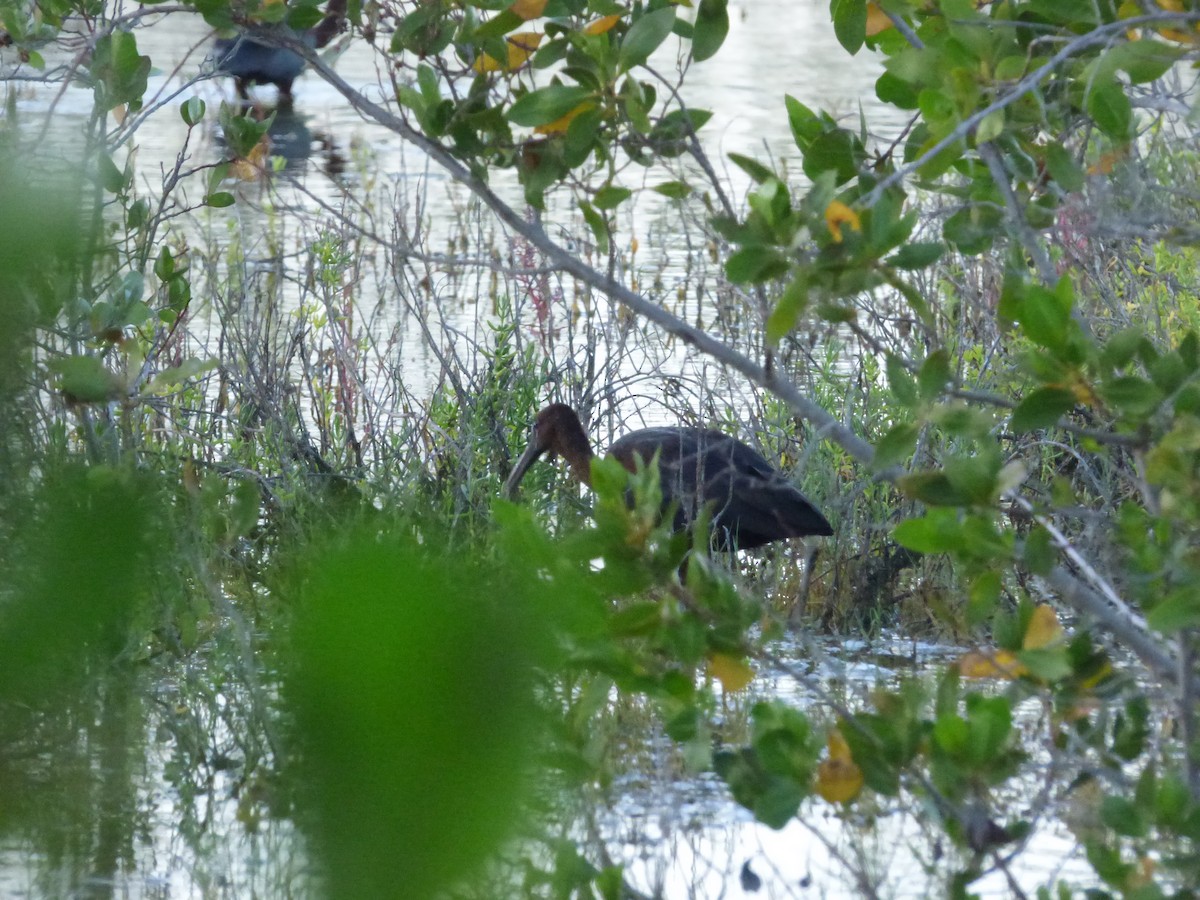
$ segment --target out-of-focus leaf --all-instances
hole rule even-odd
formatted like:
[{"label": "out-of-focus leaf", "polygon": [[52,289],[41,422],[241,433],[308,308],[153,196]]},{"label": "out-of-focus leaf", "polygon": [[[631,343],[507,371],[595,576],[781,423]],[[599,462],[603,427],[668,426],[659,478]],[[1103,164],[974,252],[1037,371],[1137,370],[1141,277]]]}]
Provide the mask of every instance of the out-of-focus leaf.
[{"label": "out-of-focus leaf", "polygon": [[532,670],[539,657],[541,613],[534,611],[525,582],[465,559],[438,556],[438,541],[419,543],[407,534],[379,534],[348,535],[329,548],[308,554],[294,642],[298,666],[286,686],[295,712],[295,737],[299,747],[300,820],[307,826],[321,860],[329,897],[342,898],[395,896],[398,884],[406,896],[431,897],[477,868],[520,822],[534,732]]},{"label": "out-of-focus leaf", "polygon": [[703,61],[715,55],[727,36],[729,28],[729,19],[727,9],[727,0],[701,0],[697,12],[692,40],[692,48],[693,58],[697,61]]}]

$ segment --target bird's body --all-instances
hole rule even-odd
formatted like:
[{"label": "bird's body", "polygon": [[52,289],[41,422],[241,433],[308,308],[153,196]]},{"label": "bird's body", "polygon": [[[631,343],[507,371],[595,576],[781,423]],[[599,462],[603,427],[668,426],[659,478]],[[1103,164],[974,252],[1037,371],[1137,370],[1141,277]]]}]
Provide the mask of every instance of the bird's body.
[{"label": "bird's body", "polygon": [[[214,45],[214,56],[218,70],[233,77],[239,95],[243,100],[248,99],[248,88],[252,85],[275,85],[281,98],[290,98],[293,84],[305,67],[305,60],[293,50],[269,45],[256,40],[247,33],[236,37],[217,39]],[[293,36],[309,46],[316,47],[309,36],[292,32]]]},{"label": "bird's body", "polygon": [[[304,58],[294,50],[255,39],[253,29],[233,37],[215,40],[213,58],[217,71],[233,76],[237,91],[242,100],[249,100],[248,88],[252,85],[273,85],[278,89],[281,104],[291,103],[293,83],[306,66]],[[283,33],[312,49],[323,48],[338,34],[345,19],[347,0],[330,0],[325,17],[314,27],[304,32],[285,29]]]},{"label": "bird's body", "polygon": [[[674,529],[689,530],[707,506],[714,544],[721,549],[747,549],[785,538],[833,534],[828,522],[793,484],[748,445],[719,431],[686,427],[654,427],[633,432],[615,441],[608,453],[630,471],[657,460],[662,490],[664,514],[674,507]],[[532,463],[544,453],[564,456],[578,481],[590,484],[590,461],[594,454],[577,415],[567,405],[553,404],[542,411],[536,419],[530,445],[513,470],[504,488],[510,497]]]}]

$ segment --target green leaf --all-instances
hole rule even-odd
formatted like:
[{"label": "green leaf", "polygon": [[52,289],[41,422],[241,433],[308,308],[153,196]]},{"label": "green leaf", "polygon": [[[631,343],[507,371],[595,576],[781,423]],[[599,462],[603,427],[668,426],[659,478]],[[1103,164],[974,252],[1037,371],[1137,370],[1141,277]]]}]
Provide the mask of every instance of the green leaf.
[{"label": "green leaf", "polygon": [[1133,113],[1130,101],[1122,85],[1115,81],[1094,85],[1088,93],[1085,102],[1086,110],[1101,130],[1115,139],[1124,140],[1132,136]]},{"label": "green leaf", "polygon": [[[523,25],[525,20],[510,9],[507,9],[485,22],[475,29],[473,37],[475,41],[482,42],[494,38],[503,36]],[[422,28],[427,27],[423,17],[419,22]],[[408,16],[405,21],[412,18],[414,16]],[[502,60],[506,57],[495,57]]]},{"label": "green leaf", "polygon": [[618,64],[621,71],[626,71],[645,62],[670,34],[675,24],[675,6],[668,6],[656,11],[644,14],[632,24],[622,40],[618,58]]},{"label": "green leaf", "polygon": [[559,119],[594,95],[593,91],[583,87],[560,85],[553,85],[530,92],[519,99],[506,111],[506,118],[518,125],[532,127],[548,124]]},{"label": "green leaf", "polygon": [[970,728],[967,722],[959,715],[952,713],[948,713],[938,717],[934,725],[933,736],[935,742],[940,750],[954,756],[961,756],[965,751],[970,735]]},{"label": "green leaf", "polygon": [[784,274],[790,269],[788,261],[775,248],[764,245],[751,245],[738,250],[730,256],[726,263],[726,275],[733,283],[759,283]]},{"label": "green leaf", "polygon": [[[897,481],[897,485],[906,496],[933,506],[966,506],[970,501],[971,497],[958,489],[943,472],[920,472],[904,476]],[[918,546],[911,549],[920,549]]]},{"label": "green leaf", "polygon": [[97,102],[103,110],[110,110],[127,103],[132,111],[140,109],[151,67],[151,58],[138,53],[136,39],[131,31],[115,30],[98,38],[92,54],[90,68],[94,78],[94,91]]},{"label": "green leaf", "polygon": [[976,127],[975,138],[977,144],[982,144],[993,140],[1000,136],[1004,133],[1005,113],[1003,109],[997,109],[985,116]]},{"label": "green leaf", "polygon": [[124,391],[124,383],[117,374],[107,369],[99,358],[94,356],[76,355],[50,360],[49,369],[58,376],[58,387],[71,402],[84,403],[99,403],[117,399]]},{"label": "green leaf", "polygon": [[863,156],[861,142],[847,130],[841,128],[825,132],[816,138],[804,153],[803,169],[806,175],[815,182],[825,172],[834,172],[836,184],[843,184],[858,175],[858,165]]},{"label": "green leaf", "polygon": [[915,448],[920,429],[916,423],[906,423],[895,424],[875,445],[875,456],[872,462],[873,470],[880,471],[902,463],[911,456]]},{"label": "green leaf", "polygon": [[228,192],[214,192],[205,196],[204,204],[212,208],[222,208],[232,206],[235,202],[235,198],[233,194]]},{"label": "green leaf", "polygon": [[1138,40],[1122,42],[1113,47],[1105,56],[1104,62],[1127,73],[1131,82],[1135,84],[1147,83],[1156,80],[1166,73],[1182,56],[1184,48],[1169,45],[1157,40]]},{"label": "green leaf", "polygon": [[941,242],[915,242],[903,246],[891,257],[886,260],[887,264],[903,270],[920,270],[930,265],[941,257],[945,248]]},{"label": "green leaf", "polygon": [[602,254],[607,254],[609,246],[609,230],[607,221],[604,216],[600,213],[588,201],[580,201],[579,205],[584,218],[597,242],[598,248]]},{"label": "green leaf", "polygon": [[1002,587],[1001,575],[997,572],[992,570],[979,573],[972,581],[968,595],[967,619],[969,624],[973,626],[980,625],[992,616],[1000,599]]},{"label": "green leaf", "polygon": [[176,267],[174,258],[169,247],[164,244],[162,247],[154,265],[154,275],[162,281],[166,281],[175,273]]},{"label": "green leaf", "polygon": [[200,123],[204,117],[206,110],[206,104],[200,97],[191,97],[181,105],[180,110],[181,118],[190,128]]},{"label": "green leaf", "polygon": [[1044,527],[1038,526],[1030,530],[1025,542],[1023,552],[1023,560],[1025,565],[1033,574],[1045,576],[1050,573],[1057,558],[1057,551],[1053,545],[1050,533]]},{"label": "green leaf", "polygon": [[897,542],[908,549],[927,554],[953,552],[961,544],[961,536],[958,526],[958,517],[949,510],[930,510],[925,516],[906,520],[898,524],[893,530],[892,535]]},{"label": "green leaf", "polygon": [[1078,164],[1070,151],[1060,143],[1051,143],[1047,146],[1045,159],[1047,171],[1063,191],[1074,192],[1081,190],[1085,183],[1085,174],[1083,168]]},{"label": "green leaf", "polygon": [[890,389],[898,401],[904,406],[911,409],[917,408],[919,402],[916,382],[909,373],[903,362],[898,356],[889,353],[885,364]]},{"label": "green leaf", "polygon": [[692,57],[698,62],[711,58],[725,41],[729,28],[729,19],[727,9],[727,0],[701,0],[697,12],[692,42]]},{"label": "green leaf", "polygon": [[949,217],[943,227],[943,235],[947,241],[953,244],[963,253],[967,255],[979,254],[989,248],[1000,230],[1002,223],[1002,213],[997,209],[980,206],[972,206],[960,210]]},{"label": "green leaf", "polygon": [[840,44],[853,56],[863,45],[866,36],[867,8],[866,0],[831,0],[831,12],[836,36]]},{"label": "green leaf", "polygon": [[790,95],[785,95],[785,103],[788,114],[789,123],[796,145],[801,152],[805,153],[809,147],[824,131],[819,118],[813,111]]},{"label": "green leaf", "polygon": [[945,350],[938,350],[928,356],[918,374],[918,384],[920,399],[925,402],[930,402],[938,398],[953,381],[953,376],[950,366],[949,356]]},{"label": "green leaf", "polygon": [[650,634],[663,627],[663,618],[661,606],[656,602],[647,601],[635,603],[617,610],[610,616],[608,624],[610,632],[616,636],[642,636]]},{"label": "green leaf", "polygon": [[1153,607],[1146,615],[1147,623],[1150,627],[1164,634],[1173,634],[1185,628],[1195,627],[1200,621],[1200,598],[1193,589],[1177,589],[1169,594],[1167,598]]},{"label": "green leaf", "polygon": [[1141,837],[1145,835],[1147,830],[1145,822],[1140,812],[1133,802],[1123,797],[1113,796],[1106,796],[1102,802],[1100,812],[1103,823],[1119,834],[1129,837]]},{"label": "green leaf", "polygon": [[1164,399],[1161,390],[1148,380],[1135,376],[1121,376],[1105,382],[1102,387],[1102,394],[1107,401],[1127,415],[1144,416],[1154,411]]},{"label": "green leaf", "polygon": [[1018,315],[1018,319],[1026,335],[1037,344],[1051,350],[1061,350],[1066,340],[1068,325],[1070,318],[1070,303],[1057,293],[1038,286],[1031,286],[1027,293]]},{"label": "green leaf", "polygon": [[772,345],[776,344],[793,329],[808,305],[809,299],[809,287],[807,279],[804,275],[799,275],[791,281],[780,297],[770,315],[767,324],[767,339]]},{"label": "green leaf", "polygon": [[1062,388],[1052,387],[1045,387],[1033,391],[1017,406],[1012,415],[1010,424],[1014,432],[1021,433],[1054,426],[1062,416],[1071,411],[1075,406],[1075,398],[1072,392]]},{"label": "green leaf", "polygon": [[760,184],[772,179],[776,179],[776,175],[772,170],[753,159],[736,153],[730,153],[728,158],[749,175],[755,182]]},{"label": "green leaf", "polygon": [[1018,651],[1017,658],[1029,671],[1030,675],[1044,682],[1051,683],[1061,681],[1071,676],[1073,671],[1066,647],[1053,647]]},{"label": "green leaf", "polygon": [[623,187],[608,185],[598,190],[593,200],[594,205],[599,209],[606,210],[614,209],[632,196],[632,190]]},{"label": "green leaf", "polygon": [[993,760],[1003,747],[1012,729],[1012,711],[1009,699],[1004,697],[984,697],[980,695],[970,695],[967,699],[967,718],[970,725],[969,757],[976,763],[983,764]]},{"label": "green leaf", "polygon": [[753,807],[753,812],[758,820],[769,827],[778,830],[788,825],[797,813],[804,794],[799,785],[793,780],[773,775],[769,780],[766,788],[757,799]]},{"label": "green leaf", "polygon": [[672,200],[680,200],[684,199],[692,193],[692,188],[686,183],[682,181],[669,181],[654,186],[650,189]]},{"label": "green leaf", "polygon": [[104,189],[110,193],[116,194],[129,183],[125,172],[117,168],[109,154],[101,153],[98,159],[98,166],[101,183]]},{"label": "green leaf", "polygon": [[1111,335],[1105,343],[1101,351],[1101,361],[1110,368],[1119,369],[1129,364],[1137,353],[1140,345],[1146,336],[1145,329],[1140,327],[1129,327]]},{"label": "green leaf", "polygon": [[885,72],[877,79],[875,87],[876,95],[880,101],[902,110],[916,110],[919,105],[919,91],[914,85],[890,72]]}]

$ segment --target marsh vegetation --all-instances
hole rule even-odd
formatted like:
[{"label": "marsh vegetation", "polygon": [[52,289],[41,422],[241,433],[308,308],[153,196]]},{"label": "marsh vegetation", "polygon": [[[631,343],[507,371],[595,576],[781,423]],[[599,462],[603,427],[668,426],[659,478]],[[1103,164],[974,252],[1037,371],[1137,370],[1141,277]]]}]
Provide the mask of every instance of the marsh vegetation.
[{"label": "marsh vegetation", "polygon": [[[541,0],[348,4],[343,32],[318,56],[306,40],[325,12],[312,2],[133,5],[75,0],[0,0],[0,894],[37,897],[246,897],[1193,896],[1200,874],[1200,737],[1196,732],[1200,493],[1200,373],[1193,84],[1199,16],[1190,3],[860,2],[797,5]],[[738,436],[783,472],[832,525],[833,535],[727,554],[662,519],[659,469],[593,460],[586,491],[553,464],[528,468],[519,504],[499,498],[541,407],[569,403],[598,448],[647,425],[706,426]],[[291,105],[258,88],[250,105],[228,102],[204,58],[215,34],[244,33],[306,62]],[[783,66],[797,49],[762,21],[827,19],[833,30],[801,63],[855,72],[811,96],[780,99],[755,66]],[[730,117],[725,95],[753,113]]]}]

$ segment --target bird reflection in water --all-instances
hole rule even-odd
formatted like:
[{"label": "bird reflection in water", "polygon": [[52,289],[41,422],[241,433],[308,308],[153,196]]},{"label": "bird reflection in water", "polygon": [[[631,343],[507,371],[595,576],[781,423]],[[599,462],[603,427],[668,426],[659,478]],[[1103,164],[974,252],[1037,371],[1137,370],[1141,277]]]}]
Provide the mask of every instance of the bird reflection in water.
[{"label": "bird reflection in water", "polygon": [[[330,177],[337,177],[346,170],[347,160],[340,150],[331,130],[310,127],[309,122],[313,118],[299,113],[291,106],[274,108],[252,107],[252,115],[259,119],[274,115],[266,135],[269,142],[268,155],[283,158],[285,170],[300,171],[311,157],[319,161],[319,168]],[[216,137],[218,145],[227,147],[221,130],[217,128]]]}]

